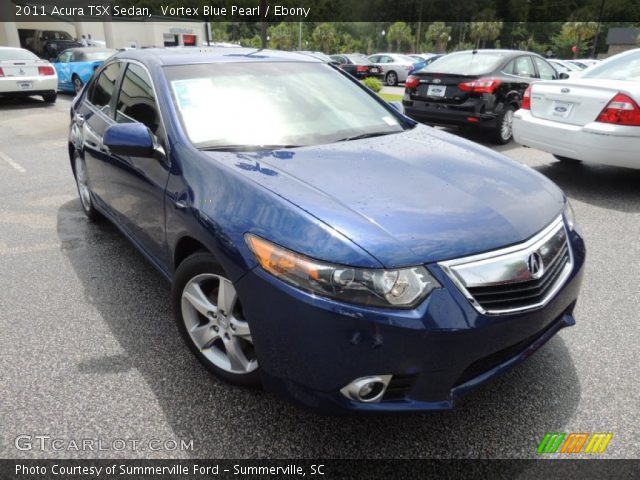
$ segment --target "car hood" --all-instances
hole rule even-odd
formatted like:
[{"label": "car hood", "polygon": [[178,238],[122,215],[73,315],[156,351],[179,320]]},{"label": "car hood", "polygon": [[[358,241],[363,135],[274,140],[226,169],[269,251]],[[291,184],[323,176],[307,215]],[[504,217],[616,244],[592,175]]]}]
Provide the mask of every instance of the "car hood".
[{"label": "car hood", "polygon": [[[311,214],[354,242],[387,267],[433,262],[488,251],[523,241],[540,231],[560,214],[564,205],[564,195],[553,183],[540,174],[484,147],[436,129],[419,125],[411,130],[386,136],[297,149],[247,153],[208,153],[213,157]],[[341,259],[324,259],[337,262]]]}]

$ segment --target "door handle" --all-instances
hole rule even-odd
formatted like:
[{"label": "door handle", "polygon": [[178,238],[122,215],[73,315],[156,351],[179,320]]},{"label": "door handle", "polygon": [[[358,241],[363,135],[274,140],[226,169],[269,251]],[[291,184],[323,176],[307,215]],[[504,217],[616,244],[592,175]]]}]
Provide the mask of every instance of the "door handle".
[{"label": "door handle", "polygon": [[185,201],[181,200],[177,200],[173,202],[175,203],[174,204],[177,209],[185,209],[189,206],[188,205]]}]

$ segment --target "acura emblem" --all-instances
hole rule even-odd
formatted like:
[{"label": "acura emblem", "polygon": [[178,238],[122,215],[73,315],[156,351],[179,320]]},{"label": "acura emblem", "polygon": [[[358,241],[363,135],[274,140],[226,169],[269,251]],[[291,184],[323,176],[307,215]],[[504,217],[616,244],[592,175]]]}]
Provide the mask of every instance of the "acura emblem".
[{"label": "acura emblem", "polygon": [[432,80],[432,82],[437,84],[441,83],[441,79],[437,78],[436,78]]},{"label": "acura emblem", "polygon": [[565,94],[570,92],[570,89],[565,87],[561,89],[561,93],[565,93]]},{"label": "acura emblem", "polygon": [[534,279],[539,279],[543,275],[544,271],[544,266],[543,261],[541,256],[538,252],[534,252],[529,255],[527,262],[527,267],[529,271]]}]

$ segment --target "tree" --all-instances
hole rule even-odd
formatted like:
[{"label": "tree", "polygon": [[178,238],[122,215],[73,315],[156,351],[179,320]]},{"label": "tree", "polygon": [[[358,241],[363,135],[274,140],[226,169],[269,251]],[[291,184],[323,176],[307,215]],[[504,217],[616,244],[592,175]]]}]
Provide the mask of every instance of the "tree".
[{"label": "tree", "polygon": [[387,39],[390,49],[395,43],[395,50],[399,52],[402,51],[402,45],[412,45],[412,35],[410,27],[404,22],[396,22],[390,26],[387,35]]},{"label": "tree", "polygon": [[317,48],[321,51],[328,54],[332,53],[333,50],[337,43],[338,35],[336,30],[332,23],[325,22],[317,25],[312,34],[312,38]]},{"label": "tree", "polygon": [[281,22],[275,26],[269,27],[268,30],[268,35],[270,39],[269,46],[271,48],[283,50],[291,50],[296,49],[298,38],[297,24],[286,22]]},{"label": "tree", "polygon": [[598,30],[598,22],[589,22],[571,21],[563,24],[561,32],[562,36],[576,46],[575,52],[572,54],[576,59],[581,52],[583,42],[590,40],[595,36]]},{"label": "tree", "polygon": [[425,36],[427,43],[434,45],[436,53],[444,53],[446,50],[452,28],[448,26],[443,22],[434,22],[428,26]]},{"label": "tree", "polygon": [[485,9],[474,17],[474,21],[470,23],[469,30],[469,37],[476,42],[476,48],[480,47],[480,42],[482,42],[482,47],[484,48],[487,41],[495,41],[500,36],[503,25],[503,21],[496,21],[496,15],[494,10],[490,9]]}]

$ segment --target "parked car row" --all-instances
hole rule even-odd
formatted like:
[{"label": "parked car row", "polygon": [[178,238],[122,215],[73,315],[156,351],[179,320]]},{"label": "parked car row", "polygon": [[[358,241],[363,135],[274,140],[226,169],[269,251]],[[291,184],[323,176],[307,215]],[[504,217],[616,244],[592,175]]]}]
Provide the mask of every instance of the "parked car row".
[{"label": "parked car row", "polygon": [[55,103],[58,91],[78,93],[89,80],[97,68],[107,59],[116,53],[116,50],[110,49],[89,47],[71,48],[64,51],[52,62],[42,59],[26,49],[9,47],[0,47],[0,96],[24,97],[29,96],[42,96],[46,103]]}]

